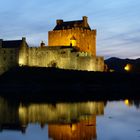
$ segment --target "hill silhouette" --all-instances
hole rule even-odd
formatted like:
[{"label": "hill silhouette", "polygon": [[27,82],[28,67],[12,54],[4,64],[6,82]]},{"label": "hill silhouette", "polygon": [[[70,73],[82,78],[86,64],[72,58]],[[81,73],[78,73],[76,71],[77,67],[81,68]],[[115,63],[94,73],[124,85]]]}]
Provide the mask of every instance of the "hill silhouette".
[{"label": "hill silhouette", "polygon": [[136,59],[121,59],[116,57],[112,57],[110,58],[106,60],[105,59],[105,64],[107,64],[108,68],[111,69],[115,70],[117,72],[125,72],[125,69],[124,69],[127,64],[131,64],[132,66],[131,72],[139,72],[140,74],[140,58]]}]

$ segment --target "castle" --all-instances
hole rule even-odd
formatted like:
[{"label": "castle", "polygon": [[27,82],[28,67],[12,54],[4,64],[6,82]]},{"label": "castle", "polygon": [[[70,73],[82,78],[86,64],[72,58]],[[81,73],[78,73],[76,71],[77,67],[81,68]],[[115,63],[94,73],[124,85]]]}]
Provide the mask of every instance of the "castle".
[{"label": "castle", "polygon": [[56,25],[53,30],[48,32],[48,46],[47,46],[42,42],[39,47],[29,47],[26,41],[26,38],[23,37],[22,40],[17,40],[5,41],[1,39],[0,40],[0,73],[4,72],[10,68],[18,65],[22,66],[27,65],[25,66],[47,67],[56,67],[62,69],[82,70],[91,71],[104,71],[104,58],[99,56],[96,56],[96,30],[91,30],[91,29],[88,23],[88,19],[85,15],[82,20],[72,21],[70,21],[66,22],[62,20],[58,20],[56,21]]}]

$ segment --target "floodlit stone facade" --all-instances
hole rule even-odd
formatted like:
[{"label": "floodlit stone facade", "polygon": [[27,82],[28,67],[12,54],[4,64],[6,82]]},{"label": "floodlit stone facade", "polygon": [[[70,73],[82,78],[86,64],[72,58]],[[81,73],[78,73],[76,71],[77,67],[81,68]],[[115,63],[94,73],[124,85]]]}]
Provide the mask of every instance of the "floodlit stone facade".
[{"label": "floodlit stone facade", "polygon": [[12,68],[19,65],[19,52],[24,43],[25,43],[24,38],[22,39],[24,40],[19,40],[5,41],[1,39],[0,40],[0,74],[4,74],[3,73],[11,68]]},{"label": "floodlit stone facade", "polygon": [[53,30],[48,32],[48,46],[47,46],[42,42],[40,46],[38,47],[28,47],[27,43],[26,42],[26,38],[22,38],[22,40],[4,41],[0,38],[0,73],[2,73],[10,68],[14,66],[20,65],[43,67],[56,67],[62,69],[78,70],[95,71],[104,71],[104,58],[99,56],[96,56],[96,30],[91,30],[89,25],[88,22],[88,18],[84,16],[82,20],[64,22],[63,20],[57,20],[57,24]]},{"label": "floodlit stone facade", "polygon": [[84,16],[83,19],[84,20],[72,21],[65,22],[62,20],[57,20],[56,25],[56,26],[53,31],[49,31],[48,36],[48,45],[51,46],[72,46],[76,48],[78,50],[82,52],[86,52],[92,55],[92,56],[96,56],[96,30],[91,30],[88,24],[88,18]]},{"label": "floodlit stone facade", "polygon": [[2,49],[0,47],[0,73],[4,73],[5,71],[10,70],[8,69],[14,66],[18,65],[18,59],[16,54],[17,50],[15,49],[10,49],[12,48],[4,49],[6,48]]},{"label": "floodlit stone facade", "polygon": [[73,49],[73,48],[53,47],[39,48],[35,48],[29,48],[28,51],[28,65],[31,66],[48,67],[55,67],[63,69],[69,69],[80,70],[97,71],[103,71],[104,69],[104,61],[103,57],[98,57],[92,56],[85,52],[78,52]]}]

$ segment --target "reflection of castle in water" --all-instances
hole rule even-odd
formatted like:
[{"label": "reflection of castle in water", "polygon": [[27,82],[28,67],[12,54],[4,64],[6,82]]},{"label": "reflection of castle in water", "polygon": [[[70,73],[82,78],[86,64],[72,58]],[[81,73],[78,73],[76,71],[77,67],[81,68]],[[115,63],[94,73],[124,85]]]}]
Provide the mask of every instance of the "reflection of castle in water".
[{"label": "reflection of castle in water", "polygon": [[55,105],[42,104],[40,105],[36,104],[32,104],[28,106],[20,106],[19,109],[19,117],[22,123],[22,124],[35,123],[37,122],[42,124],[40,125],[43,126],[47,123],[49,123],[48,128],[49,137],[54,139],[55,140],[64,139],[78,140],[85,139],[90,140],[94,138],[96,138],[96,115],[102,115],[104,112],[104,103],[102,102],[89,102],[85,103],[60,103]]},{"label": "reflection of castle in water", "polygon": [[20,132],[25,133],[26,127],[25,125],[20,122],[18,112],[18,105],[16,104],[12,104],[12,105],[7,102],[7,101],[2,98],[0,98],[0,131],[7,129],[9,130],[22,131]]},{"label": "reflection of castle in water", "polygon": [[125,99],[127,100],[124,100],[125,105],[130,106],[128,107],[132,106],[135,106],[136,108],[140,108],[140,101],[138,100],[131,100]]},{"label": "reflection of castle in water", "polygon": [[19,106],[19,117],[20,121],[24,124],[32,123],[36,123],[36,122],[44,124],[49,123],[64,123],[66,124],[76,122],[87,119],[89,116],[96,115],[102,115],[104,112],[104,103],[102,102],[88,102],[84,103],[59,103],[54,105],[50,104],[31,104],[26,106],[22,105]]},{"label": "reflection of castle in water", "polygon": [[96,139],[96,115],[103,115],[104,113],[104,103],[102,102],[95,102],[75,103],[59,103],[54,105],[50,104],[25,104],[27,105],[9,103],[5,100],[2,98],[0,98],[0,111],[1,109],[0,118],[0,126],[1,130],[7,129],[14,130],[19,130],[23,132],[25,132],[27,125],[31,123],[39,123],[41,127],[44,127],[48,123],[48,127],[49,137],[55,139],[76,139],[74,140],[83,139]]},{"label": "reflection of castle in water", "polygon": [[48,126],[48,130],[49,138],[53,138],[55,140],[62,140],[60,139],[67,140],[85,140],[85,139],[87,140],[96,139],[97,135],[96,137],[96,116],[94,115],[89,118],[85,120],[83,120],[79,122],[71,124],[60,124],[62,125],[56,124],[49,124]]}]

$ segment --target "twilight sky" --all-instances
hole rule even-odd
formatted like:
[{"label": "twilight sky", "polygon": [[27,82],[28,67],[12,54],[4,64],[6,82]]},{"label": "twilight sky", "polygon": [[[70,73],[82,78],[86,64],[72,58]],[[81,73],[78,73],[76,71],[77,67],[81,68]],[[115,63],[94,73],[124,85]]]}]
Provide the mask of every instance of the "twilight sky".
[{"label": "twilight sky", "polygon": [[113,57],[128,58],[140,58],[140,0],[70,0],[10,0],[1,0],[0,7],[0,38],[3,38],[4,40],[17,39],[21,39],[24,35],[27,39],[28,44],[34,46],[38,46],[42,40],[47,44],[48,36],[47,38],[48,31],[53,29],[55,25],[57,19],[63,19],[64,21],[77,20],[82,19],[82,16],[88,16],[89,22],[92,29],[97,29],[97,55],[105,56],[105,58]]}]

